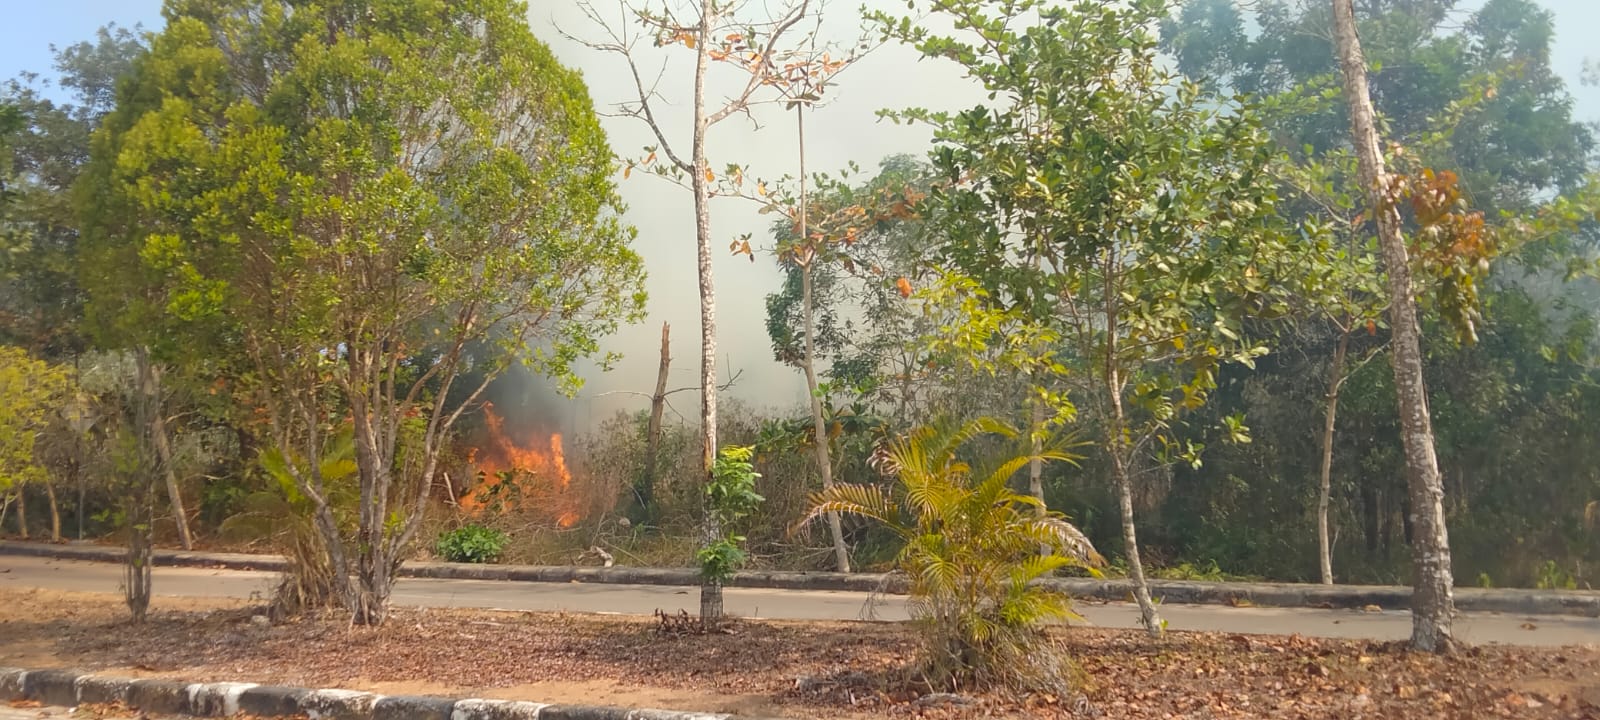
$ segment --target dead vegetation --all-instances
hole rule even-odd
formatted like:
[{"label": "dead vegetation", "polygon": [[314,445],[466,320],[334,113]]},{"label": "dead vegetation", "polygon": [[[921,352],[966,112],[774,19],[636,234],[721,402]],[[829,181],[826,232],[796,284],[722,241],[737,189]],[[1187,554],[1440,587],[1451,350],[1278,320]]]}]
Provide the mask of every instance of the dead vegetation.
[{"label": "dead vegetation", "polygon": [[444,694],[641,705],[795,718],[921,717],[926,718],[1034,717],[1177,718],[1600,718],[1600,648],[1472,648],[1452,657],[1420,656],[1392,643],[1178,632],[1154,642],[1135,632],[1075,629],[1051,634],[1082,671],[1082,685],[1067,695],[944,695],[913,691],[904,673],[916,663],[917,645],[910,629],[897,624],[740,621],[728,634],[662,634],[658,618],[396,608],[392,621],[379,629],[351,628],[346,618],[309,619],[274,625],[251,621],[262,610],[234,601],[159,598],[145,626],[131,627],[115,595],[35,591],[0,591],[0,664],[47,665],[211,681],[232,680]]}]

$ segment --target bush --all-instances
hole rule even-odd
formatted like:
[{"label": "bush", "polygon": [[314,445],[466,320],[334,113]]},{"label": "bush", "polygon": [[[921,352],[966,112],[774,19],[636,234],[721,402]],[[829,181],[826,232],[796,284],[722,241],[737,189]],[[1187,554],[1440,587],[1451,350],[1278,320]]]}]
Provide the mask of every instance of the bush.
[{"label": "bush", "polygon": [[436,543],[436,553],[446,561],[470,563],[492,563],[500,557],[507,543],[507,536],[499,530],[475,524],[469,524],[443,534]]},{"label": "bush", "polygon": [[755,492],[756,481],[760,476],[754,470],[751,463],[753,448],[740,446],[726,446],[721,449],[713,467],[712,479],[705,490],[709,512],[715,517],[722,536],[701,547],[696,556],[704,579],[719,583],[728,583],[748,557],[743,547],[747,539],[736,531],[736,524],[755,510],[765,498]]},{"label": "bush", "polygon": [[969,442],[988,435],[1015,442],[1019,433],[993,419],[980,419],[952,427],[921,427],[891,444],[886,465],[899,479],[893,493],[876,486],[840,484],[816,494],[806,523],[836,512],[877,520],[905,541],[895,564],[909,577],[912,618],[923,630],[922,666],[913,673],[935,690],[959,691],[973,687],[1058,693],[1070,686],[1071,666],[1043,632],[1046,621],[1075,618],[1067,596],[1029,583],[1067,567],[1088,568],[1093,574],[1104,562],[1085,536],[1058,513],[1043,512],[1038,500],[1010,490],[1009,479],[1033,460],[1074,460],[1060,451],[1011,455],[983,474],[975,471],[957,455]]}]

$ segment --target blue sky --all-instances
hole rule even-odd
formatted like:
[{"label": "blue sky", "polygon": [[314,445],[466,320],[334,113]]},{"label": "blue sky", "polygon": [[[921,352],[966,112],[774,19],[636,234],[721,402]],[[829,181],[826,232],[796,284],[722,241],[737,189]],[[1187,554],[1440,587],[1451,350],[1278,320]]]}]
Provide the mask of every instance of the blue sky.
[{"label": "blue sky", "polygon": [[7,22],[0,24],[0,78],[11,78],[24,71],[32,71],[48,76],[53,75],[51,45],[64,46],[83,40],[92,39],[97,29],[111,22],[128,27],[141,23],[149,30],[163,25],[160,0],[57,0],[53,2],[14,3],[6,9]]}]

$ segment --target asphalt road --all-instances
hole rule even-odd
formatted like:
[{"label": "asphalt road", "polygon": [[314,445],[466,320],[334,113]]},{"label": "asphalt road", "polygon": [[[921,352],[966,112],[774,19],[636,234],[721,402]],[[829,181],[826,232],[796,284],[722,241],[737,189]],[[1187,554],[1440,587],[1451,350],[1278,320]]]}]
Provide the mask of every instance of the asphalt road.
[{"label": "asphalt road", "polygon": [[[394,590],[393,600],[401,605],[648,615],[656,609],[698,611],[697,589],[663,586],[520,582],[402,578]],[[1410,637],[1409,612],[1228,607],[1205,605],[1171,605],[1162,609],[1171,629],[1392,640]],[[730,613],[746,617],[828,620],[900,620],[908,617],[903,599],[891,596],[874,600],[865,593],[732,588],[725,590],[725,606]],[[1464,612],[1455,624],[1458,637],[1470,643],[1500,643],[1541,646],[1600,643],[1600,619],[1559,616],[1524,616]],[[120,565],[0,555],[0,589],[42,588],[95,592],[120,592]],[[157,596],[246,598],[269,593],[275,576],[270,573],[188,568],[157,567],[154,573]],[[1137,627],[1137,607],[1124,603],[1080,603],[1078,609],[1090,625],[1117,628]]]}]

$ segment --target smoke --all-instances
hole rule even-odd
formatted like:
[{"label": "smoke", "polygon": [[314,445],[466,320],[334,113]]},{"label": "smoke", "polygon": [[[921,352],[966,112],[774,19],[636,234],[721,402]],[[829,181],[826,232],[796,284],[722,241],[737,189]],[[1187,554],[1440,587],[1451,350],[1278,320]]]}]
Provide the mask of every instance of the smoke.
[{"label": "smoke", "polygon": [[[588,430],[619,410],[646,409],[658,368],[661,322],[672,324],[670,388],[699,387],[701,349],[694,220],[689,192],[646,172],[624,180],[618,172],[617,183],[628,208],[625,219],[640,230],[635,246],[647,266],[648,318],[603,341],[603,349],[624,355],[611,373],[590,364],[580,370],[587,383],[580,395],[567,404],[569,429]],[[930,104],[939,109],[976,105],[984,96],[949,63],[920,62],[915,51],[892,43],[877,50],[841,75],[824,105],[807,114],[807,167],[811,172],[833,172],[853,161],[869,173],[885,155],[926,152],[932,137],[926,128],[879,122],[878,110]],[[781,273],[771,253],[770,220],[751,202],[738,199],[713,199],[711,206],[716,298],[718,384],[739,373],[739,380],[723,394],[756,408],[792,410],[806,402],[805,383],[798,371],[775,361],[765,327],[765,297],[781,285]],[[638,95],[625,62],[618,56],[597,51],[563,37],[555,28],[582,38],[604,37],[571,3],[536,3],[529,16],[536,36],[550,44],[562,62],[583,72],[597,110],[605,112]],[[740,114],[714,127],[708,137],[708,160],[715,169],[734,163],[750,166],[746,177],[777,177],[798,172],[798,147],[793,116],[770,104],[753,111],[759,130]],[[639,43],[641,72],[650,78],[665,64],[657,116],[677,153],[688,152],[691,104],[687,91],[693,56],[679,48],[658,49]],[[634,118],[602,117],[613,150],[623,158],[645,156],[641,148],[658,143],[646,124]],[[846,43],[859,37],[859,15],[852,5],[829,10],[822,36]],[[716,67],[708,78],[707,103],[717,103],[741,87],[745,78],[734,68]],[[747,232],[758,251],[754,262],[722,252],[728,242]],[[699,417],[693,392],[674,395],[676,410],[693,423]],[[876,2],[891,11],[904,5]]]},{"label": "smoke", "polygon": [[560,393],[552,381],[520,365],[514,365],[490,383],[483,396],[494,408],[494,412],[503,420],[505,433],[513,437],[524,437],[557,433],[571,433],[577,426],[574,402]]}]

